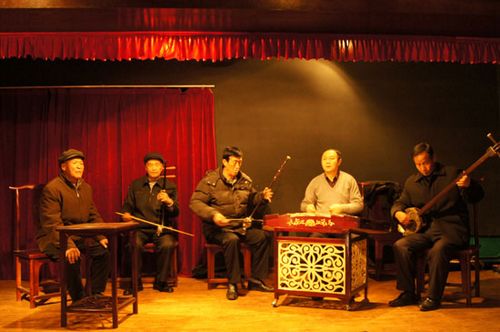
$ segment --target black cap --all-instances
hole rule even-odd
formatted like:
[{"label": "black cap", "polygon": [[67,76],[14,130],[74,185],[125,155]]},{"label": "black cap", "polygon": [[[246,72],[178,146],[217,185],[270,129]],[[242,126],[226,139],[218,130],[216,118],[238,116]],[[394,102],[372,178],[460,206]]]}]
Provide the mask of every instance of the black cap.
[{"label": "black cap", "polygon": [[83,160],[85,159],[85,155],[81,151],[74,149],[68,149],[62,153],[58,159],[59,164],[61,164],[67,161],[72,159],[79,158]]},{"label": "black cap", "polygon": [[163,165],[165,162],[165,161],[163,157],[160,153],[156,152],[149,152],[151,153],[147,153],[144,158],[144,162],[145,164],[150,160],[157,160],[161,162]]}]

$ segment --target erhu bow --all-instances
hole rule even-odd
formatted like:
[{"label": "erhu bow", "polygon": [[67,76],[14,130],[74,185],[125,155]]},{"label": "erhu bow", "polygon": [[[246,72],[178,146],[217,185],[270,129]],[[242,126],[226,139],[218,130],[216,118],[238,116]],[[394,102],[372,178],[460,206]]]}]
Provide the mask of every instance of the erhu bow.
[{"label": "erhu bow", "polygon": [[398,231],[406,236],[421,231],[426,225],[422,217],[425,213],[429,211],[431,207],[443,198],[449,191],[455,187],[457,181],[459,181],[464,175],[468,175],[471,173],[487,159],[496,155],[500,158],[500,142],[496,141],[491,133],[487,133],[487,137],[492,141],[493,145],[489,147],[483,155],[459,175],[455,180],[450,183],[440,192],[436,195],[421,208],[409,207],[404,212],[408,214],[409,222],[408,226],[404,226],[398,222]]},{"label": "erhu bow", "polygon": [[[181,231],[171,227],[158,224],[141,218],[136,217],[131,215],[130,218],[133,220],[150,225],[160,228],[163,230],[164,229],[172,231],[193,237],[195,235],[187,232]],[[114,213],[120,216],[124,216],[124,213],[116,212]]]},{"label": "erhu bow", "polygon": [[[242,235],[246,235],[246,230],[254,225],[262,226],[263,220],[261,219],[253,219],[253,217],[260,206],[263,200],[260,200],[253,209],[249,216],[245,218],[233,218],[229,219],[229,225],[224,228],[226,231],[231,232],[238,233]],[[285,159],[281,164],[279,168],[273,177],[270,183],[266,188],[271,188],[277,180],[280,175],[286,164],[291,158],[288,154]]]}]

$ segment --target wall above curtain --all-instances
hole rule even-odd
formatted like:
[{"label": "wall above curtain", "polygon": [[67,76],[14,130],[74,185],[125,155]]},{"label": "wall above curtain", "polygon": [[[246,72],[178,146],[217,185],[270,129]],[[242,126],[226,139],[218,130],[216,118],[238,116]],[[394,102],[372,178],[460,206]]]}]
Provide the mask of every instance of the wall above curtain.
[{"label": "wall above curtain", "polygon": [[339,61],[451,62],[468,64],[483,63],[497,63],[500,56],[500,30],[497,20],[500,3],[488,0],[466,1],[438,0],[425,2],[415,1],[374,3],[368,0],[352,1],[327,0],[305,1],[253,1],[237,0],[229,2],[207,1],[202,4],[198,1],[139,1],[125,0],[108,2],[60,0],[56,5],[42,7],[38,1],[3,1],[0,7],[0,59],[11,58],[109,60],[154,59],[200,60],[219,61],[229,59],[267,59],[274,58],[325,59]]}]

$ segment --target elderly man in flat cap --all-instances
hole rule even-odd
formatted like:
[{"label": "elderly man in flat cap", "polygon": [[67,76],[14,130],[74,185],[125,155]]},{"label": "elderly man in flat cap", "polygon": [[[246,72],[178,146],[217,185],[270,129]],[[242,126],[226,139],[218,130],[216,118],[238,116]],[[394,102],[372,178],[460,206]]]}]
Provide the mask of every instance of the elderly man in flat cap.
[{"label": "elderly man in flat cap", "polygon": [[[175,184],[169,181],[161,174],[165,168],[165,159],[160,153],[150,152],[145,155],[144,160],[146,174],[131,183],[122,209],[124,221],[131,221],[131,215],[160,225],[172,227],[174,222],[173,218],[177,217],[179,213],[177,198],[177,189]],[[174,250],[177,244],[177,238],[175,233],[149,224],[142,224],[136,234],[136,245],[141,251],[145,244],[151,242],[155,244],[157,255],[156,274],[153,288],[161,292],[173,292],[173,285],[168,283],[169,277],[173,275],[172,266]],[[142,291],[142,284],[140,274],[143,260],[139,254],[138,263],[139,278],[138,287]],[[130,254],[126,262],[128,272],[130,272]],[[124,295],[131,295],[131,288],[125,288]]]},{"label": "elderly man in flat cap", "polygon": [[[94,204],[91,186],[83,180],[84,164],[85,157],[82,152],[74,149],[70,149],[63,152],[58,159],[60,170],[59,176],[53,179],[44,187],[40,200],[40,223],[37,235],[37,242],[40,250],[54,260],[58,260],[60,250],[59,233],[55,228],[64,225],[99,222],[103,221]],[[82,284],[80,269],[80,259],[81,251],[86,251],[91,257],[91,276],[92,294],[99,297],[104,292],[110,268],[109,252],[107,248],[108,240],[103,236],[99,236],[86,240],[85,245],[82,238],[75,236],[69,236],[65,256],[68,261],[67,268],[67,286],[73,303],[83,298],[85,294]]]}]

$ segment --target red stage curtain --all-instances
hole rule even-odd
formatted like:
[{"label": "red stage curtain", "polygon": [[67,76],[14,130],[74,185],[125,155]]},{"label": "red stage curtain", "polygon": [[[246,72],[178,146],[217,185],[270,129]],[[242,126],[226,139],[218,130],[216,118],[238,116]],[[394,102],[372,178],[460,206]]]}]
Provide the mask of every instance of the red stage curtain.
[{"label": "red stage curtain", "polygon": [[[94,188],[94,198],[99,211],[106,221],[118,221],[119,217],[113,213],[120,210],[129,185],[132,180],[145,174],[143,156],[149,151],[158,151],[164,155],[169,165],[175,165],[180,205],[179,229],[196,234],[194,238],[179,235],[183,274],[190,274],[192,267],[198,263],[202,249],[201,223],[188,208],[189,199],[197,183],[208,169],[216,167],[216,156],[214,122],[214,97],[209,89],[191,88],[187,90],[160,88],[74,88],[69,89],[34,89],[0,90],[0,128],[2,135],[0,146],[1,165],[0,170],[0,209],[2,213],[0,251],[0,279],[12,279],[14,275],[12,252],[13,246],[14,204],[14,193],[8,186],[45,183],[58,174],[57,158],[62,151],[70,147],[82,150],[86,154],[84,179]],[[28,222],[29,227],[22,231],[20,247],[36,247],[34,237],[36,226]],[[31,216],[29,193],[23,190],[20,195],[25,215]]]},{"label": "red stage curtain", "polygon": [[405,62],[450,62],[466,64],[488,63],[497,64],[500,58],[500,40],[496,38],[450,37],[428,36],[389,36],[312,34],[260,33],[221,33],[171,32],[38,32],[34,33],[0,33],[0,59],[9,58],[70,59],[103,60],[155,59],[200,60],[220,61],[228,59],[259,59],[264,60],[272,58],[326,59],[335,61],[370,62],[392,61]]}]

